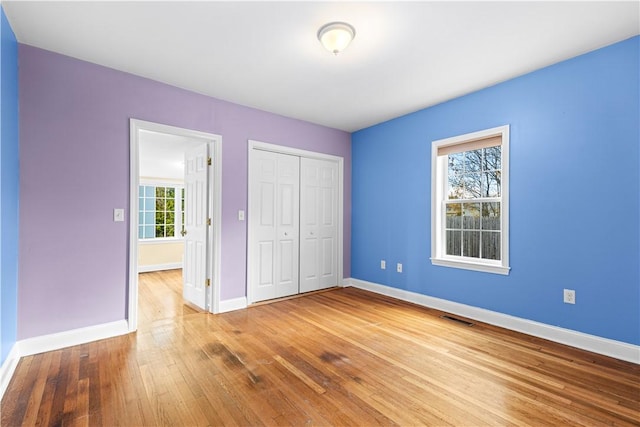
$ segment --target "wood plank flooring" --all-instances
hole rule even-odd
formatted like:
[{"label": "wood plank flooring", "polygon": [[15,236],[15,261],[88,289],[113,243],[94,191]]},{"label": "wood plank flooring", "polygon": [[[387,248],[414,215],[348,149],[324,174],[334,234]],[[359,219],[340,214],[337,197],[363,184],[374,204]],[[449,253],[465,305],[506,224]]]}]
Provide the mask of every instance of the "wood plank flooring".
[{"label": "wood plank flooring", "polygon": [[471,327],[441,318],[442,313],[348,287],[219,315],[204,314],[182,304],[180,270],[140,275],[140,324],[137,333],[23,358],[2,401],[1,426],[44,425],[124,426],[289,425],[403,425],[456,426],[505,425],[542,426],[546,425],[621,426],[640,425],[640,366],[479,323]]}]

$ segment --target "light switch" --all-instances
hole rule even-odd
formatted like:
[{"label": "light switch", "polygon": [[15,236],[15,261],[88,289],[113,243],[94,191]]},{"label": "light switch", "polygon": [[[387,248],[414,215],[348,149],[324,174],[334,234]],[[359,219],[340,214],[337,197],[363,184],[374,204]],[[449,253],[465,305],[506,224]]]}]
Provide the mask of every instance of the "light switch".
[{"label": "light switch", "polygon": [[116,222],[123,222],[124,220],[124,209],[115,208],[113,212],[113,221]]},{"label": "light switch", "polygon": [[240,221],[244,221],[245,219],[245,214],[244,210],[239,210],[238,213],[238,220]]}]

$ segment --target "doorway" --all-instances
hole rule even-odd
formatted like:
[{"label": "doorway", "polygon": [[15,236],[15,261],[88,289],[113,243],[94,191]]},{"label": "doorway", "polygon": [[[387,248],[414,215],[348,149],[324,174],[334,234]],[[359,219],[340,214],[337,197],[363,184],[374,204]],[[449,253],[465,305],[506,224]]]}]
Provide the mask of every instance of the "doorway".
[{"label": "doorway", "polygon": [[[182,243],[184,237],[184,260],[179,263],[170,262],[164,266],[181,265],[184,271],[183,294],[186,300],[198,305],[207,311],[215,313],[219,311],[220,279],[221,177],[221,136],[213,134],[133,119],[130,119],[130,193],[129,216],[130,221],[129,246],[128,326],[130,331],[136,331],[138,320],[138,278],[141,241],[146,240],[145,245],[152,240],[162,243]],[[160,158],[170,156],[175,168],[180,168],[183,180],[161,174],[141,167],[142,155],[150,155],[143,146],[150,137],[159,144],[151,151]],[[160,205],[146,209],[149,202]],[[163,206],[172,207],[165,212],[160,212]],[[185,213],[180,212],[183,205],[184,199]],[[164,222],[158,219],[164,215]],[[159,160],[151,164],[163,163]]]}]

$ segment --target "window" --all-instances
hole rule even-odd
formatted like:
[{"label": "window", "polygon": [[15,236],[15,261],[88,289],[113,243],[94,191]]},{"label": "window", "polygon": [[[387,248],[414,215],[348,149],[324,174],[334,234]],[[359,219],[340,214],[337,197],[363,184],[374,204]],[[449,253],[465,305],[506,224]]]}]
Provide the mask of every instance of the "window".
[{"label": "window", "polygon": [[432,142],[432,264],[502,274],[509,274],[508,182],[509,126],[504,126]]},{"label": "window", "polygon": [[139,216],[138,235],[139,239],[170,238],[180,237],[180,233],[184,219],[184,188],[180,186],[141,185],[139,188]]}]

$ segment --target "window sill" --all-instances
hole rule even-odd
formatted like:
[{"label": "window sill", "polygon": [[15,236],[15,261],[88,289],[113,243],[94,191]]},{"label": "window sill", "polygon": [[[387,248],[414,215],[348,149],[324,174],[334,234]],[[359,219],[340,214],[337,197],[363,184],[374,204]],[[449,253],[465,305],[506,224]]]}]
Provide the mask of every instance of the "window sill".
[{"label": "window sill", "polygon": [[439,258],[431,258],[432,265],[455,268],[470,270],[503,275],[508,275],[510,271],[510,267],[507,267],[499,265],[491,265],[487,264],[456,260]]}]

